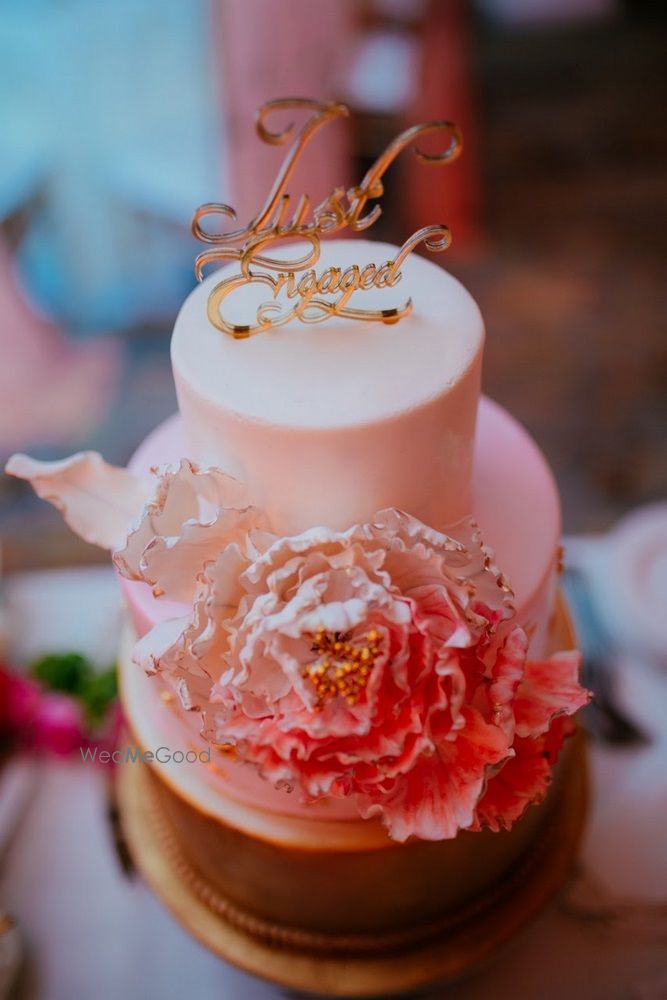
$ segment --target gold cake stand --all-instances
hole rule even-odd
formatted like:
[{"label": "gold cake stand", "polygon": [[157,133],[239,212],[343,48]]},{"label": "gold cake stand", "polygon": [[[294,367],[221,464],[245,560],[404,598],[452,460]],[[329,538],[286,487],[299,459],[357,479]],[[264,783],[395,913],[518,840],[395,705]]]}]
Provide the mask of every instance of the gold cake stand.
[{"label": "gold cake stand", "polygon": [[[294,991],[332,997],[391,997],[455,979],[471,972],[513,937],[543,909],[566,879],[578,847],[586,813],[587,777],[583,735],[579,734],[570,743],[547,819],[537,838],[523,859],[487,892],[412,943],[361,954],[336,953],[299,946],[298,941],[285,945],[284,928],[277,927],[274,941],[270,935],[253,933],[253,915],[240,913],[230,903],[233,919],[217,891],[193,880],[161,808],[156,787],[158,779],[144,763],[119,768],[117,793],[125,838],[135,864],[160,899],[188,931],[211,951],[247,972]],[[561,648],[571,648],[573,636],[566,610],[561,602],[556,624],[563,640]]]}]

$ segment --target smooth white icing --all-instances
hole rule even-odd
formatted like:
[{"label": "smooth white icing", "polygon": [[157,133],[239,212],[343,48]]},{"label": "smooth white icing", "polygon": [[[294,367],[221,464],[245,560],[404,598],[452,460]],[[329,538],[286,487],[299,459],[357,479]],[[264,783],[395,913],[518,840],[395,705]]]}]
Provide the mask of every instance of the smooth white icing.
[{"label": "smooth white icing", "polygon": [[[297,322],[239,341],[219,331],[207,320],[206,305],[211,289],[237,265],[214,273],[189,296],[178,317],[172,340],[172,363],[189,456],[200,463],[217,465],[246,482],[253,501],[266,510],[277,533],[293,533],[319,522],[338,529],[367,518],[384,506],[399,506],[433,526],[443,526],[464,516],[470,507],[470,478],[484,334],[480,311],[467,291],[436,264],[413,254],[402,266],[403,278],[394,288],[355,293],[349,305],[384,309],[413,298],[414,313],[394,325],[333,319],[314,325]],[[396,253],[395,246],[352,239],[323,243],[318,272],[334,264],[343,268],[354,262],[381,264]]]}]

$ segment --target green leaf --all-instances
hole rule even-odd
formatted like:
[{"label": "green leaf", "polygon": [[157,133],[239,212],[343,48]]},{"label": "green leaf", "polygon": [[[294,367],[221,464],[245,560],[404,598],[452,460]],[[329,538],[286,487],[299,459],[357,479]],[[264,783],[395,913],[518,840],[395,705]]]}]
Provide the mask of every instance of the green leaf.
[{"label": "green leaf", "polygon": [[89,682],[94,673],[93,667],[85,657],[76,652],[48,654],[33,663],[30,668],[31,674],[44,686],[53,690],[79,695]]},{"label": "green leaf", "polygon": [[114,666],[101,673],[97,673],[89,678],[80,693],[80,698],[92,723],[100,722],[103,718],[112,701],[117,697],[118,689],[116,668]]}]

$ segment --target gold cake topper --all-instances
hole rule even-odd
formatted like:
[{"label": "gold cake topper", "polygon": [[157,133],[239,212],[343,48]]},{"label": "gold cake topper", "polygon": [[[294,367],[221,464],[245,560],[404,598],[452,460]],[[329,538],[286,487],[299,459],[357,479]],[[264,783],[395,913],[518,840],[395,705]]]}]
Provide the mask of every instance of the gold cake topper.
[{"label": "gold cake topper", "polygon": [[[307,194],[302,193],[294,209],[286,188],[300,158],[311,139],[327,123],[350,114],[344,104],[291,97],[267,102],[257,113],[256,126],[260,139],[275,146],[294,140],[282,164],[264,206],[246,226],[227,233],[208,231],[201,224],[207,216],[221,216],[236,221],[235,209],[223,203],[205,203],[196,210],[191,224],[194,237],[213,247],[197,255],[194,274],[200,282],[208,264],[238,261],[241,271],[217,283],[208,298],[208,318],[215,327],[239,340],[297,319],[305,323],[318,323],[334,315],[349,319],[395,323],[413,311],[411,298],[398,306],[377,310],[358,308],[348,304],[354,292],[394,287],[402,279],[401,268],[407,256],[421,243],[432,252],[444,251],[451,243],[450,229],[444,224],[427,225],[408,238],[393,259],[381,264],[354,264],[344,269],[333,266],[317,274],[321,239],[347,227],[356,232],[370,228],[383,211],[378,203],[366,212],[367,202],[383,197],[383,176],[400,153],[420,137],[439,132],[448,136],[448,145],[443,152],[427,154],[414,145],[414,153],[422,163],[436,166],[453,162],[463,148],[460,130],[452,123],[441,119],[407,128],[388,145],[364,176],[360,184],[351,188],[337,187],[314,209]],[[225,317],[222,307],[233,291],[251,284],[264,285],[271,291],[272,299],[258,306],[254,323],[238,324]],[[311,113],[298,131],[292,123],[276,133],[266,123],[274,113],[292,109],[305,109]],[[310,244],[307,252],[296,258],[270,256],[271,248],[298,238]],[[276,300],[282,291],[294,305],[289,309]]]}]

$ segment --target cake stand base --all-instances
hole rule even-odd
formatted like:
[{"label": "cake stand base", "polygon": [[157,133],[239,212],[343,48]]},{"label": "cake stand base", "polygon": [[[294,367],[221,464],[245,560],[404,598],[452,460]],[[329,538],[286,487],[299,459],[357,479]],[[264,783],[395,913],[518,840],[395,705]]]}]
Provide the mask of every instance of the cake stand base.
[{"label": "cake stand base", "polygon": [[572,745],[567,774],[540,837],[526,857],[469,910],[437,936],[412,947],[363,955],[330,955],[272,944],[229,922],[204,901],[205,894],[195,892],[182,873],[177,854],[164,839],[169,825],[160,815],[153,775],[147,765],[138,763],[119,768],[118,797],[124,832],[133,860],[152,888],[184,927],[214,953],[246,971],[300,994],[334,997],[383,997],[398,996],[469,974],[511,938],[541,910],[565,880],[575,856],[586,813],[587,783],[583,738],[579,734]]}]

